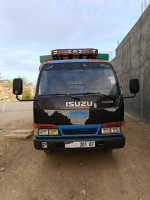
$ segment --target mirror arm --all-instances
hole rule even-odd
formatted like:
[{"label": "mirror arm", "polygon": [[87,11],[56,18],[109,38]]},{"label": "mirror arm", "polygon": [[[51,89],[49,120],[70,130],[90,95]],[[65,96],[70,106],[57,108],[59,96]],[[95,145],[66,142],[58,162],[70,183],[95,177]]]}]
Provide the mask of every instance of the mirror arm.
[{"label": "mirror arm", "polygon": [[19,99],[18,95],[16,95],[16,99],[19,101],[38,101],[38,99],[26,99],[28,100],[24,99]]},{"label": "mirror arm", "polygon": [[133,96],[122,97],[125,98],[134,98],[136,96],[136,92]]}]

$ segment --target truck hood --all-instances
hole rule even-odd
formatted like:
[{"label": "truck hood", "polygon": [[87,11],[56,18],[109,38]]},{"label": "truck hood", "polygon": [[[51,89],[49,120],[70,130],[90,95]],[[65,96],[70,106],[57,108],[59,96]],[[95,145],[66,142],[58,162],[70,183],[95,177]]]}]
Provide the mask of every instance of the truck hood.
[{"label": "truck hood", "polygon": [[35,102],[34,105],[34,122],[37,123],[45,124],[66,125],[75,125],[96,124],[101,124],[105,123],[121,121],[124,120],[124,109],[123,100],[122,96],[116,97],[112,99],[111,98],[95,96],[79,96],[77,97],[81,100],[76,100],[70,97],[66,96],[57,96],[53,97],[39,97],[39,102]]}]

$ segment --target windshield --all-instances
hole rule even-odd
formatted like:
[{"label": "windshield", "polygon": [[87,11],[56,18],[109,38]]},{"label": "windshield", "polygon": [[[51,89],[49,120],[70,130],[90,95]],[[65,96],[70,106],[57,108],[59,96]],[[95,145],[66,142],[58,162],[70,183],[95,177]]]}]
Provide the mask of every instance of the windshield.
[{"label": "windshield", "polygon": [[57,63],[47,64],[43,66],[41,72],[40,72],[38,88],[37,89],[38,95],[62,94],[72,94],[93,93],[99,93],[107,95],[115,95],[119,94],[118,86],[116,80],[113,69],[112,70],[112,65],[108,63],[96,62],[67,62],[69,63],[63,62],[65,63]]}]

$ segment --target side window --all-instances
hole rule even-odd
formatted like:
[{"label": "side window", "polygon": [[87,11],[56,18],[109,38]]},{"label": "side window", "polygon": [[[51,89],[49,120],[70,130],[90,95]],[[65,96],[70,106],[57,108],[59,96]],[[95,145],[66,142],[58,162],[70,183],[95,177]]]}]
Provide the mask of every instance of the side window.
[{"label": "side window", "polygon": [[42,73],[40,80],[39,89],[39,95],[41,95],[46,94],[47,86],[46,87],[47,79],[47,72],[45,69]]}]

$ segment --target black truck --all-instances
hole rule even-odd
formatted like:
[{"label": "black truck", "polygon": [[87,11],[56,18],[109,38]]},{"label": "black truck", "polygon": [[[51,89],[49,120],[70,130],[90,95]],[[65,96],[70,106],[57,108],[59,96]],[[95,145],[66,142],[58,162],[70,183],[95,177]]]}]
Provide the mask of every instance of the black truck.
[{"label": "black truck", "polygon": [[[120,127],[125,124],[124,117],[124,98],[130,98],[135,97],[136,93],[139,92],[139,84],[138,79],[130,79],[130,92],[134,94],[132,97],[123,97],[116,74],[111,63],[108,60],[108,54],[98,54],[98,49],[57,49],[52,51],[50,56],[41,57],[42,62],[37,83],[34,99],[29,101],[34,101],[33,107],[34,119],[34,146],[37,150],[52,151],[59,149],[68,149],[93,148],[110,149],[123,148],[125,145],[125,136]],[[13,92],[19,101],[24,101],[17,96],[22,94],[22,80],[18,78],[13,80]]]}]

